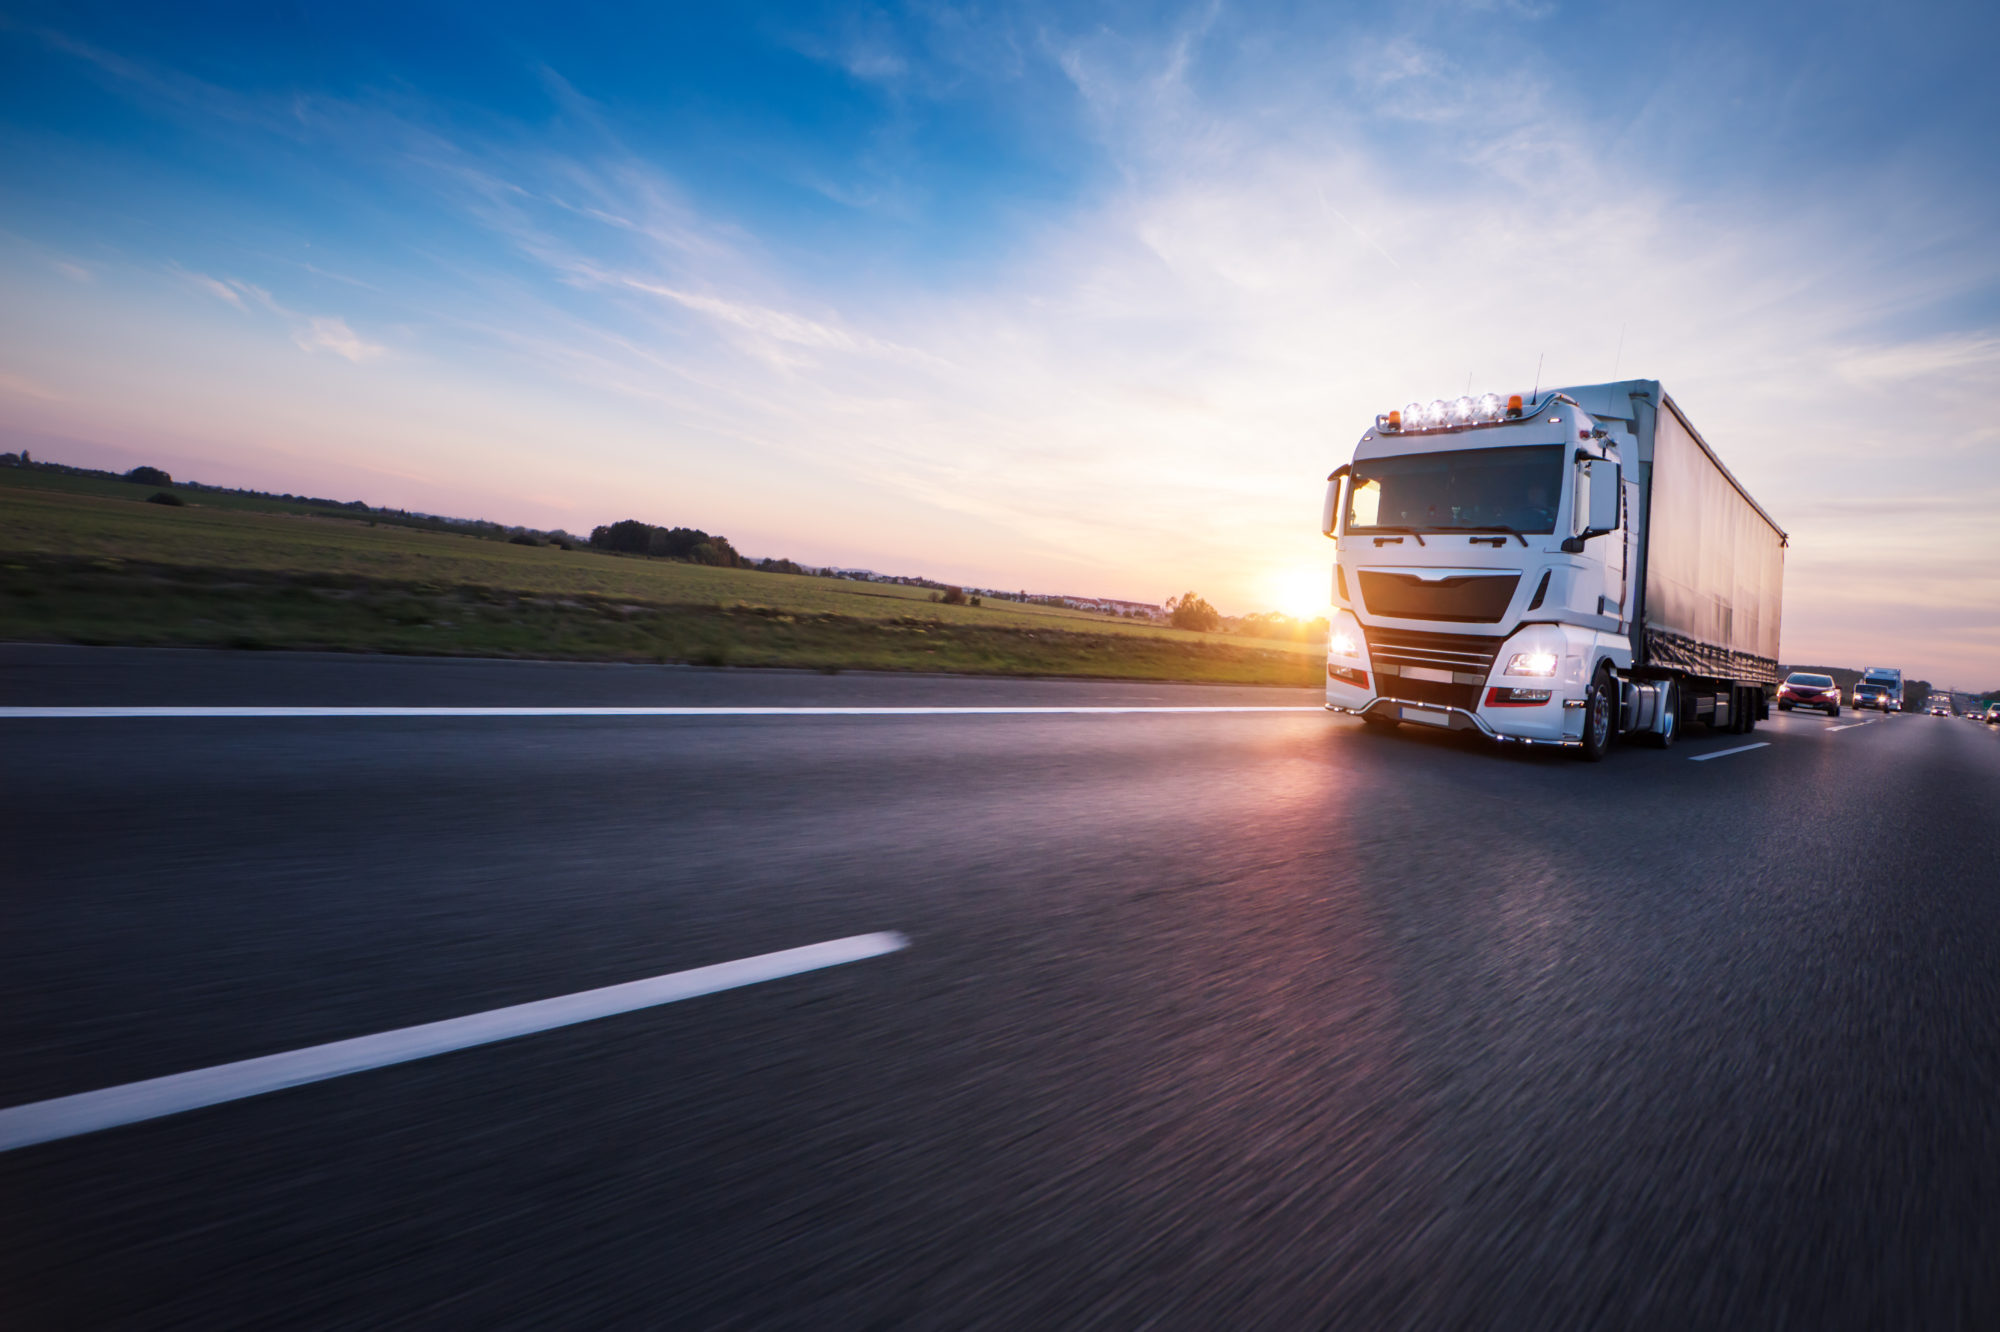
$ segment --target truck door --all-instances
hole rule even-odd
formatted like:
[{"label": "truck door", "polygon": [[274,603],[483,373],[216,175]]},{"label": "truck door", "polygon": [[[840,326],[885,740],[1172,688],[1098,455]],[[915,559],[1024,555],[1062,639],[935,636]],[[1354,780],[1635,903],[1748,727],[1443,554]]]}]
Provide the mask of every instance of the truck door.
[{"label": "truck door", "polygon": [[1616,605],[1607,605],[1605,612],[1623,622],[1633,618],[1632,571],[1637,567],[1637,544],[1636,521],[1639,510],[1639,495],[1637,481],[1625,480],[1621,486],[1621,533],[1610,558],[1612,567],[1607,568],[1607,586]]}]

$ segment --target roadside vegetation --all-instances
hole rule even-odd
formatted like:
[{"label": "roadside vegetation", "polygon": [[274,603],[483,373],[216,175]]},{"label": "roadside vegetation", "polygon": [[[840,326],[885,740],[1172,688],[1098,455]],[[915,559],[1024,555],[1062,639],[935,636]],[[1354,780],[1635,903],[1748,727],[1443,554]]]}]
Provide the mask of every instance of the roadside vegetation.
[{"label": "roadside vegetation", "polygon": [[1256,624],[1249,635],[1194,628],[920,583],[884,583],[808,574],[789,561],[746,562],[723,538],[694,530],[613,523],[600,541],[309,499],[175,485],[155,468],[129,478],[0,467],[0,638],[22,641],[313,649],[847,669],[929,670],[1286,685],[1317,684],[1322,641],[1309,626]]}]

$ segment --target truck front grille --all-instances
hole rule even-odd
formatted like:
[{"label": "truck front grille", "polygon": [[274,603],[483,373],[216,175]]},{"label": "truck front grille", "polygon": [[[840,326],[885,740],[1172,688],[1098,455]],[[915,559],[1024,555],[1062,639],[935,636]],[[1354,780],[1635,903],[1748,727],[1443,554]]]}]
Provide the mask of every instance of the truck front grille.
[{"label": "truck front grille", "polygon": [[1410,574],[1365,569],[1358,572],[1365,607],[1373,614],[1405,619],[1494,624],[1503,618],[1511,604],[1520,578],[1519,573],[1463,574],[1426,579]]},{"label": "truck front grille", "polygon": [[[1446,634],[1363,626],[1371,661],[1380,679],[1380,695],[1412,702],[1475,709],[1481,689],[1490,673],[1502,639],[1490,636]],[[1429,672],[1450,672],[1450,682],[1406,676],[1406,667]]]}]

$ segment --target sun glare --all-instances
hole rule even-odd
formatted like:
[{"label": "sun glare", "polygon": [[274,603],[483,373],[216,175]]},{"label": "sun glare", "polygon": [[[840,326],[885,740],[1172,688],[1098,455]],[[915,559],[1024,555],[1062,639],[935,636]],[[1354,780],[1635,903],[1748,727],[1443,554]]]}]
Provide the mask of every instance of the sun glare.
[{"label": "sun glare", "polygon": [[1329,609],[1330,599],[1329,585],[1330,568],[1308,568],[1280,571],[1270,579],[1271,594],[1277,609],[1294,618],[1307,620],[1326,615]]}]

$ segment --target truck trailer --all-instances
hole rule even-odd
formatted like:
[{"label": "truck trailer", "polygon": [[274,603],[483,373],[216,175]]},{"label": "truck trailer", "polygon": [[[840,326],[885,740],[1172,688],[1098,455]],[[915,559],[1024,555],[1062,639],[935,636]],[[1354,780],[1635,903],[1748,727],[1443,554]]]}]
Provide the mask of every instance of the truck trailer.
[{"label": "truck trailer", "polygon": [[1765,688],[1779,680],[1779,633],[1785,532],[1737,481],[1657,380],[1632,381],[1420,403],[1382,414],[1362,433],[1350,461],[1329,475],[1321,531],[1335,541],[1325,707],[1386,727],[1410,724],[1476,732],[1503,743],[1560,747],[1599,760],[1622,733],[1666,748],[1693,723],[1743,733],[1769,715]]}]

